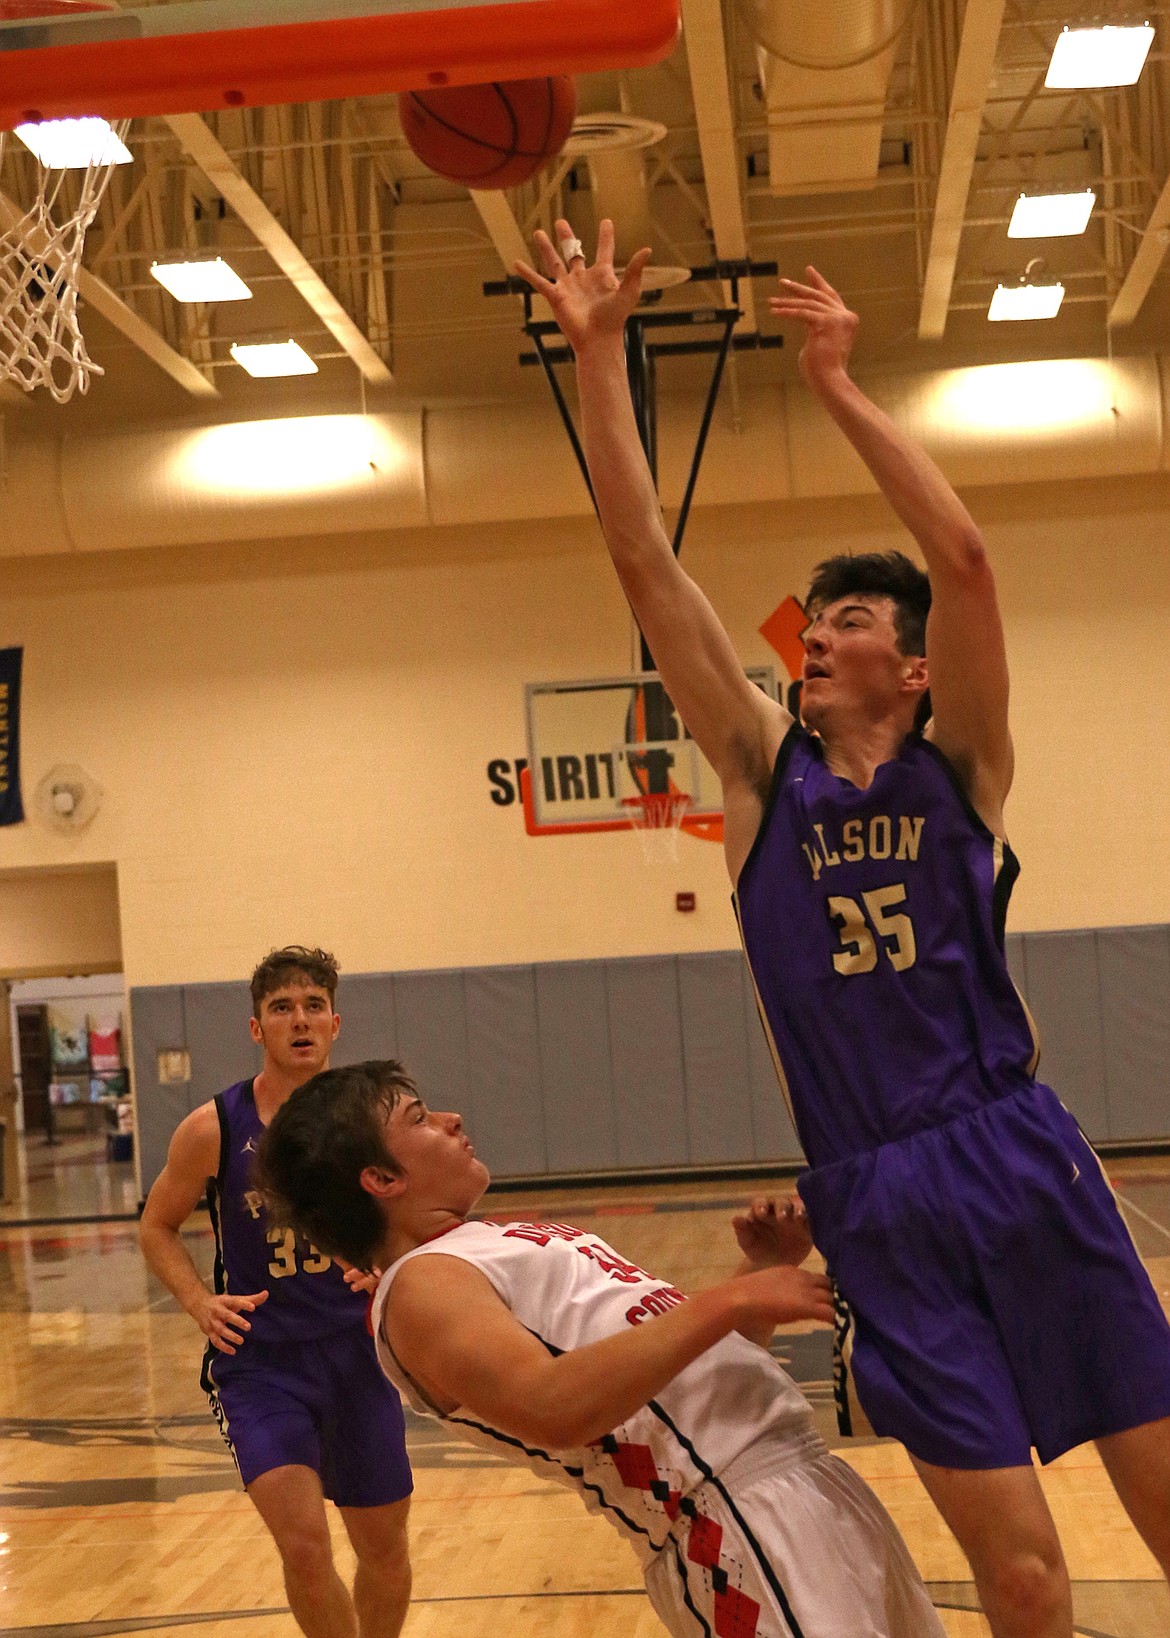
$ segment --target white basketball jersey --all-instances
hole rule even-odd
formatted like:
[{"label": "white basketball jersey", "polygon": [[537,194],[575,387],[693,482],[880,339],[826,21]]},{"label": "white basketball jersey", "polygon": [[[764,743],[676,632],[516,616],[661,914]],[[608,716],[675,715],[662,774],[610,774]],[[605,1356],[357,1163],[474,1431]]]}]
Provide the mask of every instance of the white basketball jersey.
[{"label": "white basketball jersey", "polygon": [[[645,1561],[661,1550],[685,1498],[760,1442],[784,1442],[811,1432],[811,1413],[797,1387],[764,1349],[733,1332],[681,1371],[650,1403],[612,1433],[586,1447],[556,1451],[533,1448],[462,1407],[443,1419],[461,1430],[468,1439],[579,1490],[590,1510],[603,1512],[626,1534]],[[381,1368],[420,1414],[441,1415],[399,1364],[383,1335],[382,1316],[394,1279],[407,1261],[427,1255],[456,1256],[482,1271],[517,1320],[555,1355],[596,1342],[649,1320],[686,1300],[683,1294],[626,1261],[606,1243],[577,1228],[559,1224],[465,1223],[401,1258],[385,1272],[374,1300],[372,1319]]]}]

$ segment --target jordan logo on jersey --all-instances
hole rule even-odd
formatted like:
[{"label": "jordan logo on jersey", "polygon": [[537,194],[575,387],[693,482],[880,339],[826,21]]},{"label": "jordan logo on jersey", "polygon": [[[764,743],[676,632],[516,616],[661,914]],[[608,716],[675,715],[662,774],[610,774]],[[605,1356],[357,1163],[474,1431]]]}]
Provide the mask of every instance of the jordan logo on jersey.
[{"label": "jordan logo on jersey", "polygon": [[252,1153],[254,1154],[258,1152],[256,1146],[252,1137],[250,1136],[242,1147],[240,1154]]},{"label": "jordan logo on jersey", "polygon": [[816,840],[800,844],[816,882],[823,870],[839,866],[842,862],[857,863],[867,859],[917,862],[925,821],[923,816],[897,816],[897,826],[888,814],[875,814],[867,822],[859,818],[847,820],[839,828],[839,834],[827,837],[825,824],[815,822],[811,827]]}]

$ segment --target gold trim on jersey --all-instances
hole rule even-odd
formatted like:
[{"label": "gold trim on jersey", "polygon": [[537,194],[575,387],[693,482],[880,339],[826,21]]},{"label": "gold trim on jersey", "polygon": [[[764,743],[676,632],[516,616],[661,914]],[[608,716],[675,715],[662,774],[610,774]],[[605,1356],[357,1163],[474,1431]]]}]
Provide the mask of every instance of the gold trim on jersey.
[{"label": "gold trim on jersey", "polygon": [[1101,1157],[1088,1139],[1063,1101],[1058,1099],[1063,1109],[1076,1123],[1078,1132],[1094,1162],[1105,1186],[1108,1190],[1120,1220],[1138,1260],[1143,1261],[1135,1236],[1122,1210],[1120,1198],[1109,1177]]},{"label": "gold trim on jersey", "polygon": [[[1027,1074],[1034,1076],[1039,1065],[1041,1053],[1041,1042],[1037,1025],[1026,1000],[1009,971],[1008,976],[1024,1014],[1031,1037],[1033,1049],[1031,1057],[1027,1065]],[[993,835],[993,898],[1006,862],[1004,840]]]},{"label": "gold trim on jersey", "polygon": [[737,893],[732,893],[732,904],[759,1017],[762,1024],[777,1081],[794,1130],[798,1132],[794,1107],[787,1079],[753,971],[744,936]]},{"label": "gold trim on jersey", "polygon": [[833,1394],[839,1434],[844,1438],[872,1437],[875,1433],[857,1395],[852,1363],[855,1323],[853,1310],[833,1279],[834,1322],[833,1337]]}]

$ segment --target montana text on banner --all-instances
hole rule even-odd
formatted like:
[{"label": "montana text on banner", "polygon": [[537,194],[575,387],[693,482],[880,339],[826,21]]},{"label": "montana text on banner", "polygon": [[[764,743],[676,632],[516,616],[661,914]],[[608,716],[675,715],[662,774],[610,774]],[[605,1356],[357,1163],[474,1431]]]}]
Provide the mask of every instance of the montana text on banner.
[{"label": "montana text on banner", "polygon": [[20,789],[19,742],[21,674],[23,650],[19,647],[0,649],[0,825],[10,825],[23,822],[25,818]]}]

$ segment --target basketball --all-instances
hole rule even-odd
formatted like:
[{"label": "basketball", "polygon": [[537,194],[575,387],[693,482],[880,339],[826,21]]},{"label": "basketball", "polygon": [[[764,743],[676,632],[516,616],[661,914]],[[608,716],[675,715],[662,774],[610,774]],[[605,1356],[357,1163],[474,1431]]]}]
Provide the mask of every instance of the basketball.
[{"label": "basketball", "polygon": [[517,186],[535,176],[562,149],[572,127],[577,105],[575,83],[568,75],[408,92],[399,97],[402,130],[415,155],[438,176],[483,191]]}]

